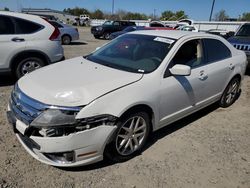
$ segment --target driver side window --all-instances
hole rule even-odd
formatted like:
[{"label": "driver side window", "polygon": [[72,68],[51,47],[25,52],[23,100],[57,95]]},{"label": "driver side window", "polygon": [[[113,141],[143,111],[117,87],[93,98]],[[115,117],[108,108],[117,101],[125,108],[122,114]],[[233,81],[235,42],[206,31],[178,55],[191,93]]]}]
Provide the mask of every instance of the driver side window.
[{"label": "driver side window", "polygon": [[196,39],[187,42],[182,45],[179,49],[170,63],[165,73],[164,77],[167,77],[171,75],[171,74],[169,71],[169,69],[173,67],[174,65],[179,64],[190,66],[192,68],[194,68],[202,65],[204,61],[203,48],[202,42],[200,39]]}]

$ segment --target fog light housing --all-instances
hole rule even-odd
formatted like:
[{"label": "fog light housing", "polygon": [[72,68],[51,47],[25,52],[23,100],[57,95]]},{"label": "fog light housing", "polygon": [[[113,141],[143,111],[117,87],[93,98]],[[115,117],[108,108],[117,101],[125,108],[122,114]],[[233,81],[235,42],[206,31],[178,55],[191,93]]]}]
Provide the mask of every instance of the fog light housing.
[{"label": "fog light housing", "polygon": [[64,164],[71,163],[75,162],[75,152],[73,151],[69,152],[65,152],[57,153],[44,153],[45,156],[49,159],[53,161],[53,162],[60,163]]}]

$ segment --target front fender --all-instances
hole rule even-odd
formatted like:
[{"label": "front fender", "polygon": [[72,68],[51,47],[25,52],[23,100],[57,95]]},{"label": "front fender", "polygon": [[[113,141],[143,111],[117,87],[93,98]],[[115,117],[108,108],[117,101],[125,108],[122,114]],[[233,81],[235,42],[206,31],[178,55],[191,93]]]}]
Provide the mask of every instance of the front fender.
[{"label": "front fender", "polygon": [[150,89],[150,90],[147,88],[148,91],[145,92],[145,87],[139,82],[133,84],[119,89],[97,99],[92,102],[86,106],[80,111],[76,117],[77,119],[81,119],[83,118],[106,114],[112,115],[117,117],[121,117],[127,110],[135,106],[140,105],[146,105],[150,107],[153,111],[154,115],[154,120],[153,125],[157,124],[158,121],[159,123],[159,115],[157,105],[157,98],[159,98],[154,95],[156,94],[155,89]]}]

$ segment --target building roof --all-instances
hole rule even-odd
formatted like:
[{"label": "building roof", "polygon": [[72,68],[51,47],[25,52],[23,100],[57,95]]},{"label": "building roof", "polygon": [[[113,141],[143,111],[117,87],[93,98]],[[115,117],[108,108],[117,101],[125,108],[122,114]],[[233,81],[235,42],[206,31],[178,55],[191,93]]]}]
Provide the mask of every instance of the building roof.
[{"label": "building roof", "polygon": [[74,16],[68,13],[66,13],[62,11],[56,10],[45,8],[46,9],[32,8],[24,8],[23,7],[22,12],[29,13],[40,13],[38,12],[43,13],[57,13],[67,15]]}]

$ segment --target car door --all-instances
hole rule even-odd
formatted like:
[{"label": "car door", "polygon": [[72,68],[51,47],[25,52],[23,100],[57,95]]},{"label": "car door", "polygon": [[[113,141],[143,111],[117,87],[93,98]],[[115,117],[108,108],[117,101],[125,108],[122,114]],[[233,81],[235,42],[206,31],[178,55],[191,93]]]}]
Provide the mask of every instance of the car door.
[{"label": "car door", "polygon": [[[208,89],[206,71],[203,66],[205,63],[202,41],[199,39],[194,39],[184,43],[179,49],[170,63],[165,73],[164,78],[161,80],[159,96],[159,109],[160,127],[164,126],[177,120],[187,115],[196,110],[196,104],[203,100],[207,97],[203,92]],[[191,74],[188,76],[175,76],[171,75],[169,69],[177,64],[182,64],[187,65],[191,67]]]},{"label": "car door", "polygon": [[23,37],[17,34],[16,35],[16,30],[15,25],[11,17],[3,15],[0,15],[0,60],[0,69],[5,69],[9,68],[10,61],[11,59],[15,54],[15,53],[21,49],[25,49],[25,41]]},{"label": "car door", "polygon": [[215,101],[219,99],[223,91],[228,83],[230,78],[234,71],[235,63],[232,59],[232,55],[230,49],[222,42],[220,40],[208,38],[205,38],[201,40],[203,40],[205,56],[206,56],[206,63],[203,67],[204,72],[207,76],[207,84],[206,88],[208,88],[204,92],[205,99],[201,101],[197,105],[201,105]]},{"label": "car door", "polygon": [[114,21],[113,26],[113,31],[116,32],[121,30],[121,23],[118,21]]}]

